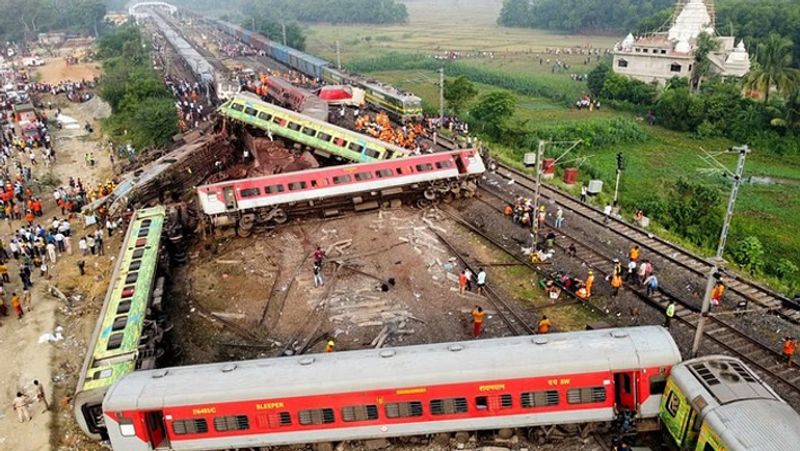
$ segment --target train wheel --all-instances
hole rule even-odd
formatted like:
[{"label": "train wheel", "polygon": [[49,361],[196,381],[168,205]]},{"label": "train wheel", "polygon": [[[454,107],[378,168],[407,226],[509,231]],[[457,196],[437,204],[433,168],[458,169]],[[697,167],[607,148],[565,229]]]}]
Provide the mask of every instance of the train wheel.
[{"label": "train wheel", "polygon": [[255,218],[253,214],[248,214],[242,216],[239,220],[237,226],[237,234],[241,237],[247,237],[251,235],[253,227],[255,223]]},{"label": "train wheel", "polygon": [[272,219],[275,223],[280,224],[285,224],[288,220],[288,214],[282,209],[277,209],[272,217]]},{"label": "train wheel", "polygon": [[424,192],[424,198],[429,201],[432,201],[436,199],[436,193],[433,188],[434,187],[428,187]]},{"label": "train wheel", "polygon": [[431,206],[431,201],[425,198],[420,198],[416,200],[416,206],[421,209],[423,209],[427,208]]},{"label": "train wheel", "polygon": [[446,204],[448,204],[455,200],[456,196],[454,193],[450,192],[442,196],[442,202]]},{"label": "train wheel", "polygon": [[461,185],[459,181],[451,181],[449,184],[449,188],[451,192],[457,194],[459,193],[461,189]]},{"label": "train wheel", "polygon": [[252,228],[250,229],[243,229],[239,227],[237,227],[237,235],[240,237],[245,238],[249,237],[252,233]]},{"label": "train wheel", "polygon": [[450,191],[450,187],[448,183],[444,182],[442,183],[441,183],[436,186],[437,190],[441,193],[446,193]]}]

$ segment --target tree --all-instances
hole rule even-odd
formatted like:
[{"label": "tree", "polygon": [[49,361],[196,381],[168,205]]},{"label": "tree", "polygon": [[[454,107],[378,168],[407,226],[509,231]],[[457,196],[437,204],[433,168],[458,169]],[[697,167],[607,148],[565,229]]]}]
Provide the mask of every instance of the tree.
[{"label": "tree", "polygon": [[483,95],[475,106],[471,111],[472,118],[479,122],[482,129],[494,137],[498,137],[502,126],[507,119],[511,117],[516,107],[517,101],[516,97],[510,93],[503,91],[494,91]]},{"label": "tree", "polygon": [[713,242],[720,227],[720,215],[719,211],[720,197],[719,191],[713,187],[683,179],[679,179],[671,188],[668,194],[662,214],[658,219],[667,229],[672,230],[698,245],[707,245]]},{"label": "tree", "polygon": [[764,265],[764,249],[762,244],[758,238],[754,236],[749,236],[734,244],[731,248],[730,253],[732,259],[746,269],[752,274],[754,274],[762,269]]},{"label": "tree", "polygon": [[444,91],[443,95],[448,107],[455,115],[459,115],[468,102],[475,97],[478,93],[472,82],[471,82],[464,76],[460,76],[453,80],[444,80]]},{"label": "tree", "polygon": [[600,63],[588,74],[587,81],[587,85],[592,97],[600,97],[603,87],[608,76],[611,72],[611,69],[609,65],[605,63]]},{"label": "tree", "polygon": [[747,76],[745,86],[750,89],[761,92],[766,105],[769,100],[769,94],[772,87],[776,89],[778,93],[788,96],[792,95],[797,88],[797,83],[800,83],[800,75],[797,69],[791,68],[792,56],[792,41],[775,33],[771,33],[765,42],[758,45],[756,56],[756,63]]},{"label": "tree", "polygon": [[710,54],[720,49],[720,41],[706,32],[701,32],[696,39],[695,52],[695,62],[692,74],[692,84],[695,88],[696,92],[699,92],[702,78],[709,74],[711,63],[709,59]]}]

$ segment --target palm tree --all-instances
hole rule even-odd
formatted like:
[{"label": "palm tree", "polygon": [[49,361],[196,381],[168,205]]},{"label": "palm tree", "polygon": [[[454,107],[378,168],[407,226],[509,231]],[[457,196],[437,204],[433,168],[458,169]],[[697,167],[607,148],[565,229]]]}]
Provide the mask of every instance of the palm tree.
[{"label": "palm tree", "polygon": [[791,67],[793,46],[791,39],[783,37],[776,33],[771,33],[766,40],[758,45],[755,59],[756,63],[751,70],[746,79],[745,86],[751,90],[756,90],[763,93],[764,103],[768,103],[770,90],[774,86],[777,92],[789,97],[797,87],[797,83],[800,83],[800,71]]},{"label": "palm tree", "polygon": [[703,32],[698,35],[696,40],[695,61],[692,77],[692,85],[695,86],[696,92],[699,92],[702,78],[708,75],[710,68],[711,62],[708,57],[708,55],[720,49],[720,41],[713,36],[706,32]]}]

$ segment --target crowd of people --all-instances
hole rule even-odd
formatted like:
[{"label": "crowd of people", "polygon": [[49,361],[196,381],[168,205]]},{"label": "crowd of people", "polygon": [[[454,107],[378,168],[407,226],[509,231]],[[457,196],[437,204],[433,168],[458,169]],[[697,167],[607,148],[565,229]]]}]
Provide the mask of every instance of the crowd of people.
[{"label": "crowd of people", "polygon": [[210,109],[205,108],[200,99],[201,94],[200,92],[201,88],[199,82],[192,82],[167,75],[165,78],[165,83],[168,88],[176,99],[175,105],[179,119],[178,125],[182,132],[192,129],[197,128],[201,122],[207,119]]}]

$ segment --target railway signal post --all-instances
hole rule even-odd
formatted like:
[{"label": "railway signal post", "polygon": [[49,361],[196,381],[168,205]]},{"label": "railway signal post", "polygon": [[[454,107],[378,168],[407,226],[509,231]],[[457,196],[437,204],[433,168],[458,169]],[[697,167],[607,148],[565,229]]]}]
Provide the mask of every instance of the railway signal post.
[{"label": "railway signal post", "polygon": [[701,313],[694,338],[691,355],[697,357],[702,339],[706,319],[709,314],[710,307],[711,295],[713,288],[717,279],[721,264],[724,262],[723,256],[736,199],[741,182],[746,156],[751,151],[747,145],[742,145],[728,150],[728,152],[738,152],[739,156],[737,164],[736,172],[733,174],[718,162],[714,161],[717,165],[721,167],[729,174],[733,175],[733,184],[727,207],[725,216],[715,257],[711,260],[712,266],[709,271],[701,309]]},{"label": "railway signal post", "polygon": [[622,152],[618,152],[616,156],[617,160],[616,180],[615,187],[613,204],[614,208],[618,206],[618,191],[620,180],[621,174],[624,169],[624,155]]}]

